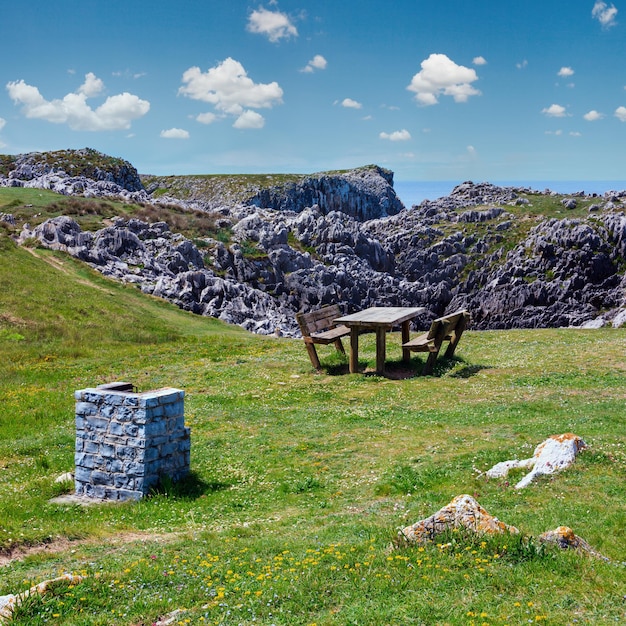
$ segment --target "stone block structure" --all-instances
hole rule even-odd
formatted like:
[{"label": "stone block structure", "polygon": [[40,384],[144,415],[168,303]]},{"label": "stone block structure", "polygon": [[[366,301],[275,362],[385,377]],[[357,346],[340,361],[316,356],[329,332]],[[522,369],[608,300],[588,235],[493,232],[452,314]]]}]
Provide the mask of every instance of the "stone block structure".
[{"label": "stone block structure", "polygon": [[184,391],[173,388],[166,388],[140,393],[135,392],[132,383],[113,383],[75,391],[76,438],[75,457],[75,492],[77,496],[118,501],[137,500],[148,494],[165,476],[175,482],[188,474],[190,466],[190,429],[184,425]]}]

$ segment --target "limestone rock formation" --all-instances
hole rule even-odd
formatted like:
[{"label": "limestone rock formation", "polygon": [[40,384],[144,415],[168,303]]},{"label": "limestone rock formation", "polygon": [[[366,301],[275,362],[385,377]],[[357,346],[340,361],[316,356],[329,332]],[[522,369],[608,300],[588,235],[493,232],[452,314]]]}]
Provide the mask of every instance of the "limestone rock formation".
[{"label": "limestone rock formation", "polygon": [[522,460],[511,460],[498,463],[485,473],[488,478],[505,478],[511,469],[520,468],[533,470],[515,485],[516,489],[524,488],[539,476],[552,474],[563,470],[572,465],[579,452],[587,448],[583,439],[571,432],[559,435],[553,435],[536,447],[532,458]]},{"label": "limestone rock formation", "polygon": [[582,538],[575,534],[573,530],[566,526],[560,526],[551,531],[547,531],[543,533],[537,538],[539,542],[547,544],[555,545],[563,550],[572,549],[585,554],[606,560],[609,559],[595,550]]},{"label": "limestone rock formation", "polygon": [[[254,332],[299,337],[295,313],[338,302],[347,313],[373,305],[425,307],[416,329],[426,329],[433,319],[461,307],[471,311],[473,329],[622,326],[626,320],[626,191],[596,196],[587,216],[567,210],[567,217],[529,220],[514,209],[529,203],[528,190],[467,181],[456,187],[448,197],[427,201],[405,210],[393,192],[391,172],[375,166],[308,176],[222,177],[143,177],[138,181],[135,168],[90,150],[0,158],[0,185],[33,185],[84,196],[115,197],[131,202],[176,203],[180,210],[195,208],[212,214],[215,223],[229,225],[229,243],[204,238],[202,253],[191,241],[171,232],[165,223],[141,224],[136,220],[120,220],[96,233],[81,232],[76,222],[56,220],[23,232],[22,240],[33,235],[44,245],[61,247],[111,277],[138,284],[145,292],[166,298],[191,311],[237,323]],[[577,204],[590,201],[583,192],[574,194]],[[185,194],[185,199],[171,197],[169,192]],[[143,179],[149,190],[137,189]]]},{"label": "limestone rock formation", "polygon": [[361,221],[398,214],[405,207],[393,191],[393,173],[377,166],[370,166],[341,173],[320,174],[306,177],[299,181],[280,187],[271,187],[261,190],[248,200],[249,204],[259,207],[299,212],[314,205],[318,206],[323,213],[338,211],[345,213]]},{"label": "limestone rock formation", "polygon": [[[432,542],[442,533],[459,529],[464,529],[478,535],[517,534],[521,533],[516,527],[508,525],[491,515],[471,496],[464,494],[455,497],[450,503],[431,516],[415,523],[400,530],[396,539],[395,546],[399,547],[415,544],[424,544]],[[543,533],[536,539],[541,543],[554,545],[562,549],[573,549],[597,558],[608,559],[596,551],[583,539],[575,534],[573,530],[566,526],[559,526],[554,530]]]},{"label": "limestone rock formation", "polygon": [[0,156],[0,186],[21,187],[29,187],[52,190],[65,195],[84,195],[88,197],[118,196],[131,198],[135,200],[146,200],[147,196],[136,169],[127,161],[110,157],[92,149],[87,148],[79,150],[66,150],[44,153],[31,153],[13,156]]},{"label": "limestone rock formation", "polygon": [[464,494],[456,497],[447,505],[431,516],[401,530],[398,537],[399,543],[426,543],[432,541],[437,536],[444,532],[461,528],[480,534],[497,534],[510,533],[515,534],[519,532],[517,528],[506,524],[490,514],[470,495]]}]

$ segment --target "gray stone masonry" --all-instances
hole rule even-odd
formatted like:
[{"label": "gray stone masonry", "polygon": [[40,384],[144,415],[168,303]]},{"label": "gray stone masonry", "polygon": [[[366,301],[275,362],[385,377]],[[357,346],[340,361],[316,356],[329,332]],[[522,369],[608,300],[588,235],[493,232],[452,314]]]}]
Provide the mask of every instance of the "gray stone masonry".
[{"label": "gray stone masonry", "polygon": [[90,498],[122,501],[141,499],[166,476],[175,482],[188,474],[190,466],[190,429],[184,425],[184,391],[172,387],[139,393],[133,392],[133,385],[128,383],[113,383],[75,391],[76,436],[75,459],[75,495]]}]

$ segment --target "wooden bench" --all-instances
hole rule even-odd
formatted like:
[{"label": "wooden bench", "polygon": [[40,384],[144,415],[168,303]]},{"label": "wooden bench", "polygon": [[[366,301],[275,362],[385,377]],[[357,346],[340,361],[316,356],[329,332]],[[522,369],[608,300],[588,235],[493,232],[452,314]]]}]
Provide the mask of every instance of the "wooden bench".
[{"label": "wooden bench", "polygon": [[431,374],[439,353],[441,347],[444,341],[450,342],[444,356],[446,358],[452,357],[463,332],[467,327],[469,323],[469,313],[465,310],[460,310],[448,315],[434,320],[431,325],[429,331],[403,344],[403,348],[412,351],[429,353],[427,360],[421,373],[423,375]]},{"label": "wooden bench", "polygon": [[298,313],[296,316],[305,344],[308,353],[314,368],[319,370],[321,367],[315,346],[317,344],[327,345],[334,342],[336,348],[340,353],[346,354],[340,338],[350,334],[350,329],[346,326],[342,325],[336,326],[333,321],[342,315],[338,305],[330,305],[309,313]]}]

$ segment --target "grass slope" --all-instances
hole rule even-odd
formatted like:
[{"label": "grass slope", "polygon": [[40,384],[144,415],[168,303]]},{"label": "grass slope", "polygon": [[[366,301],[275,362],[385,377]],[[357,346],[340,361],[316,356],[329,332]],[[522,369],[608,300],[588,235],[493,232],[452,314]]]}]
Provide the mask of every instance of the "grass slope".
[{"label": "grass slope", "polygon": [[[434,377],[382,378],[368,374],[346,375],[347,364],[329,349],[320,348],[324,372],[314,373],[300,341],[253,336],[212,319],[195,317],[129,287],[113,283],[63,254],[16,247],[6,235],[0,235],[0,544],[6,555],[34,546],[43,547],[1,567],[0,597],[70,570],[86,577],[78,586],[56,585],[46,596],[29,598],[16,614],[13,624],[148,625],[167,614],[180,624],[613,624],[626,622],[626,515],[624,406],[626,383],[626,329],[466,332],[453,362],[439,362]],[[114,380],[128,380],[142,390],[171,385],[186,391],[186,420],[192,431],[192,477],[182,484],[164,486],[140,503],[83,508],[53,504],[50,498],[72,488],[54,483],[56,476],[73,469],[74,390]],[[398,528],[428,516],[462,492],[473,494],[488,511],[532,536],[562,524],[570,526],[611,562],[549,550],[511,538],[477,540],[455,533],[430,546],[388,551]],[[547,435],[570,431],[582,436],[590,447],[568,471],[516,493],[506,481],[488,480],[478,474],[501,460],[528,457]],[[362,366],[370,368],[376,360],[373,336],[363,336]],[[392,372],[401,372],[398,336],[387,341]],[[424,360],[414,357],[415,372]]]}]

